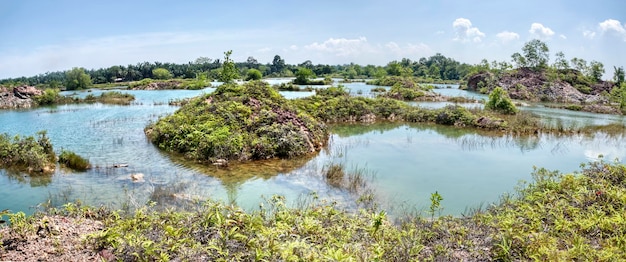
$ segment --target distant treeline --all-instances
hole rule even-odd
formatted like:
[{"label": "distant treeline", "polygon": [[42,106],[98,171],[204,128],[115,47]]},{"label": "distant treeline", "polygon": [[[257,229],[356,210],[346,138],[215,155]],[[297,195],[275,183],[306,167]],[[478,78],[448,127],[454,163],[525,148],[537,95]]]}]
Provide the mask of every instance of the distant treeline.
[{"label": "distant treeline", "polygon": [[[404,57],[401,61],[392,61],[384,66],[367,65],[365,66],[354,64],[335,65],[313,64],[309,59],[299,64],[288,64],[278,55],[274,56],[272,63],[261,64],[254,57],[250,57],[244,62],[236,62],[235,64],[241,76],[245,76],[249,69],[259,70],[264,77],[292,77],[301,68],[307,68],[319,77],[325,76],[338,77],[349,79],[362,78],[379,78],[387,75],[408,76],[414,76],[432,80],[460,80],[471,70],[472,66],[465,63],[461,63],[437,53],[436,55],[426,58],[420,58],[417,62]],[[94,69],[84,69],[85,73],[89,75],[93,84],[100,84],[120,82],[137,81],[147,78],[159,79],[154,75],[155,69],[164,68],[175,78],[197,78],[200,74],[211,79],[218,79],[223,62],[222,60],[205,57],[199,57],[195,61],[182,64],[155,62],[144,62],[133,65],[117,65],[106,68]],[[68,71],[49,72],[35,76],[4,79],[0,80],[0,85],[14,85],[25,84],[34,86],[59,87],[64,86],[67,82]]]}]

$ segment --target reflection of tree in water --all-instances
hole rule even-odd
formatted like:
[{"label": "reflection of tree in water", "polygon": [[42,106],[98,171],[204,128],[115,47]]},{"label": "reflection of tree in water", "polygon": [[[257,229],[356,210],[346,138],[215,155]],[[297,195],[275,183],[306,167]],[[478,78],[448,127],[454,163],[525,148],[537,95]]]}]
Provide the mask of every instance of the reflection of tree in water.
[{"label": "reflection of tree in water", "polygon": [[44,187],[49,185],[52,181],[52,175],[48,174],[30,174],[18,171],[12,170],[4,170],[4,171],[9,179],[17,181],[23,184],[30,184],[31,187]]}]

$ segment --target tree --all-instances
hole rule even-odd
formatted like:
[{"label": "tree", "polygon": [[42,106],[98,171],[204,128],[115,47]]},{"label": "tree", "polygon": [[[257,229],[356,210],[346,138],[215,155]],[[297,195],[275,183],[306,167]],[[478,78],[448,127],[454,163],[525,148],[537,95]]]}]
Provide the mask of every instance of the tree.
[{"label": "tree", "polygon": [[579,58],[574,57],[574,58],[571,59],[571,63],[574,69],[584,74],[586,74],[588,70],[588,68],[586,60]]},{"label": "tree", "polygon": [[249,56],[246,61],[248,67],[251,68],[257,68],[259,65],[258,60],[251,56]]},{"label": "tree", "polygon": [[68,90],[85,89],[92,85],[91,78],[88,74],[86,74],[84,69],[82,68],[76,68],[76,67],[71,70],[67,72],[66,73],[66,89]]},{"label": "tree", "polygon": [[614,65],[614,75],[613,79],[617,86],[619,86],[624,82],[625,78],[625,72],[623,67],[615,67]]},{"label": "tree", "polygon": [[262,77],[262,72],[256,69],[249,69],[247,72],[246,79],[245,79],[246,81],[255,80],[260,80]]},{"label": "tree", "polygon": [[565,56],[563,52],[557,52],[556,55],[555,61],[553,66],[557,69],[562,70],[569,69],[569,64],[567,60],[566,61]]},{"label": "tree", "polygon": [[163,68],[157,68],[152,70],[152,74],[155,79],[159,79],[164,80],[172,78],[172,74],[167,69]]},{"label": "tree", "polygon": [[296,79],[294,81],[295,84],[304,85],[308,84],[310,78],[314,78],[316,76],[315,75],[312,70],[307,68],[301,67],[299,67],[295,75],[296,75]]},{"label": "tree", "polygon": [[206,64],[210,64],[212,61],[212,59],[207,57],[198,57],[195,61],[194,63],[198,65]]},{"label": "tree", "polygon": [[536,69],[541,69],[546,68],[549,60],[549,49],[546,43],[541,41],[542,40],[534,39],[524,44],[522,50],[525,61],[527,66]]},{"label": "tree", "polygon": [[519,53],[517,52],[512,55],[512,60],[515,65],[516,63],[516,67],[518,68],[525,67],[527,66],[526,59]]},{"label": "tree", "polygon": [[500,87],[496,87],[489,95],[489,99],[485,105],[485,108],[491,110],[500,112],[506,114],[517,114],[518,110],[513,103],[509,97],[506,91]]},{"label": "tree", "polygon": [[285,67],[285,61],[279,55],[275,55],[273,59],[273,60],[271,68],[272,73],[280,73]]},{"label": "tree", "polygon": [[230,51],[224,52],[225,56],[221,71],[219,75],[219,79],[224,83],[231,83],[240,76],[234,62],[233,61],[230,57],[231,53],[232,55],[232,50],[228,50]]},{"label": "tree", "polygon": [[605,72],[604,66],[601,62],[595,61],[591,61],[590,64],[589,75],[587,76],[597,82],[602,80],[601,79],[601,78]]}]

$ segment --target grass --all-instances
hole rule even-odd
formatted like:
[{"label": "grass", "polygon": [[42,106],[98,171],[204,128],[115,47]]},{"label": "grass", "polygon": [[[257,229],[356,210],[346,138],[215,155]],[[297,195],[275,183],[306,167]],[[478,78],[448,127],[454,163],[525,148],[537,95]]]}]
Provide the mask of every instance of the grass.
[{"label": "grass", "polygon": [[[257,211],[246,212],[237,207],[210,200],[199,202],[185,210],[155,209],[148,205],[133,212],[113,211],[70,203],[59,209],[52,209],[27,218],[22,213],[8,214],[11,221],[10,229],[25,240],[34,233],[42,218],[51,214],[102,220],[106,228],[87,237],[86,241],[95,247],[94,252],[108,249],[118,260],[127,261],[177,260],[282,261],[302,260],[311,261],[458,261],[526,261],[530,260],[551,261],[620,261],[626,259],[626,164],[598,161],[582,165],[579,172],[567,174],[536,168],[531,183],[522,183],[514,194],[503,195],[500,202],[462,217],[432,217],[410,216],[397,218],[392,222],[383,210],[363,209],[352,212],[343,211],[332,203],[316,198],[296,208],[287,207],[284,197],[276,195],[262,203]],[[431,207],[433,214],[441,207],[437,204],[441,197],[436,192],[431,195]]]},{"label": "grass", "polygon": [[61,154],[59,156],[59,162],[69,168],[79,171],[84,171],[90,168],[90,164],[88,160],[71,151],[63,150]]},{"label": "grass", "polygon": [[50,173],[54,170],[56,157],[51,143],[44,130],[37,133],[37,137],[29,136],[23,138],[18,135],[11,138],[7,133],[0,135],[0,167],[13,169],[30,173]]}]

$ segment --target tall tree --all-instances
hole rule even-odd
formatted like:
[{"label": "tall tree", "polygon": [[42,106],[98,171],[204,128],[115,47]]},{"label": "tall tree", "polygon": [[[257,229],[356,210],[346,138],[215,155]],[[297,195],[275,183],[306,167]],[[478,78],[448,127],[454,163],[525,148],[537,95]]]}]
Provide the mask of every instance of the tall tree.
[{"label": "tall tree", "polygon": [[613,79],[617,86],[620,86],[623,82],[624,84],[625,76],[625,72],[623,67],[615,67],[614,65],[614,74]]},{"label": "tall tree", "polygon": [[555,56],[556,56],[555,61],[553,66],[557,69],[561,70],[568,69],[569,69],[569,64],[565,57],[564,53],[560,51],[561,52],[557,52]]},{"label": "tall tree", "polygon": [[273,73],[280,73],[285,67],[285,61],[279,55],[275,55],[273,59],[271,69]]},{"label": "tall tree", "polygon": [[91,78],[88,74],[86,74],[84,69],[82,68],[76,68],[76,67],[71,70],[67,72],[66,73],[66,89],[68,90],[85,89],[92,85]]},{"label": "tall tree", "polygon": [[536,69],[541,69],[546,68],[549,60],[549,49],[546,43],[542,41],[537,39],[533,39],[525,44],[522,50],[527,66]]},{"label": "tall tree", "polygon": [[590,68],[588,77],[589,77],[595,81],[598,82],[599,80],[600,82],[602,77],[605,72],[604,66],[601,62],[595,61],[591,61],[590,64]]}]

